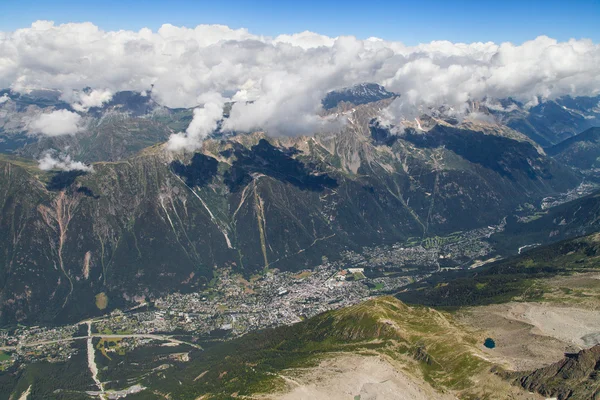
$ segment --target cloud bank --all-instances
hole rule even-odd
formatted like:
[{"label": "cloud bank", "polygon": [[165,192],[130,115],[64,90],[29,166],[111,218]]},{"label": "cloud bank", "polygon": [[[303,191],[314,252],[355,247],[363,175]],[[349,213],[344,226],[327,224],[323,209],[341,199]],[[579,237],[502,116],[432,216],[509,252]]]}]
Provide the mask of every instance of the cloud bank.
[{"label": "cloud bank", "polygon": [[[153,95],[162,104],[172,107],[201,107],[189,129],[172,137],[171,148],[196,147],[215,124],[215,108],[227,100],[236,101],[224,128],[243,131],[263,129],[274,135],[294,135],[315,132],[324,122],[316,116],[323,96],[330,90],[363,82],[376,82],[403,96],[391,106],[388,115],[393,119],[410,118],[424,108],[445,105],[460,110],[467,100],[511,97],[534,105],[538,97],[550,99],[565,95],[600,95],[600,46],[589,40],[572,40],[562,42],[543,36],[519,45],[510,43],[456,43],[438,41],[411,47],[374,38],[360,40],[354,37],[329,37],[309,32],[273,37],[256,36],[244,29],[233,29],[220,25],[202,25],[192,28],[163,25],[156,33],[146,28],[138,31],[104,31],[90,23],[56,25],[48,21],[36,21],[31,27],[11,32],[0,32],[0,86],[22,91],[34,88],[56,88],[64,92],[75,110],[83,111],[107,101],[113,93],[122,90],[144,91],[154,85]],[[219,94],[218,100],[201,99],[211,93]],[[95,88],[92,92],[82,92],[85,87]]]},{"label": "cloud bank", "polygon": [[56,110],[49,113],[40,114],[29,123],[28,127],[31,132],[40,133],[44,135],[54,137],[52,136],[71,135],[77,133],[81,127],[82,118],[79,114],[66,110]]}]

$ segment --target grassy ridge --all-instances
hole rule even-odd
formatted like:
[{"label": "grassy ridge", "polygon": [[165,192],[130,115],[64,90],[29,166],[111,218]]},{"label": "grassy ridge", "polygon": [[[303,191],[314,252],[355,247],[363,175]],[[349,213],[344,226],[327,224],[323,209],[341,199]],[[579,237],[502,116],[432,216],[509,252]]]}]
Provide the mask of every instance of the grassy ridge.
[{"label": "grassy ridge", "polygon": [[223,343],[196,354],[190,364],[180,369],[168,369],[148,379],[143,385],[179,399],[195,399],[200,394],[209,394],[209,398],[224,399],[236,394],[241,396],[276,391],[286,387],[280,373],[292,374],[294,368],[315,366],[325,357],[331,357],[347,352],[366,355],[379,355],[393,362],[399,362],[406,367],[406,372],[424,380],[440,391],[453,391],[465,398],[477,398],[498,389],[488,388],[480,376],[489,374],[491,366],[488,362],[476,356],[477,339],[454,323],[450,315],[425,307],[410,307],[392,297],[383,297],[344,309],[328,312],[295,325],[281,327],[251,334],[230,342]]}]

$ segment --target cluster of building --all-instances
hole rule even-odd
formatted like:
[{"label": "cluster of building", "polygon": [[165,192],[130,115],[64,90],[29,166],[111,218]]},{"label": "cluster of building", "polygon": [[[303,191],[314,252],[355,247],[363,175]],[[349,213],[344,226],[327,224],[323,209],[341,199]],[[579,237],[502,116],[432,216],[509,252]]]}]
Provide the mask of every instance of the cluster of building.
[{"label": "cluster of building", "polygon": [[[180,335],[190,342],[209,337],[235,337],[254,330],[294,323],[329,310],[352,305],[376,295],[396,292],[402,287],[442,269],[449,263],[457,268],[467,267],[466,261],[484,257],[492,250],[486,239],[492,234],[503,229],[504,224],[463,232],[459,232],[443,237],[415,239],[403,244],[366,248],[360,253],[350,251],[343,253],[340,260],[333,262],[324,260],[323,264],[313,269],[296,272],[273,270],[247,278],[228,268],[219,269],[209,288],[201,293],[174,293],[145,305],[122,311],[118,310],[93,322],[93,334],[125,338],[114,348],[107,344],[105,351],[128,350],[145,345],[161,335]],[[52,361],[65,360],[78,350],[69,341],[88,334],[80,330],[82,324],[55,328],[43,328],[39,327],[21,328],[9,333],[0,331],[0,347],[11,348],[12,360],[31,361],[42,359]]]},{"label": "cluster of building", "polygon": [[78,330],[78,325],[69,325],[65,326],[48,328],[36,326],[30,327],[20,327],[12,331],[4,330],[0,332],[0,351],[6,355],[10,355],[10,358],[6,357],[0,363],[4,368],[15,362],[25,363],[43,360],[54,362],[65,361],[78,352],[76,348],[72,347],[70,342],[72,338],[77,336]]},{"label": "cluster of building", "polygon": [[542,210],[546,210],[548,209],[573,200],[583,197],[592,193],[598,189],[599,185],[595,183],[591,182],[582,182],[578,187],[568,191],[568,192],[559,194],[559,195],[547,197],[542,200],[541,205]]},{"label": "cluster of building", "polygon": [[480,258],[485,257],[494,250],[487,240],[492,234],[502,231],[505,227],[505,220],[497,225],[489,226],[462,232],[457,232],[443,237],[415,238],[410,239],[406,243],[365,248],[360,253],[349,251],[343,253],[343,263],[357,267],[361,267],[371,272],[370,276],[378,276],[373,272],[388,273],[401,273],[407,276],[415,277],[450,267],[459,268],[467,267],[471,263]]}]

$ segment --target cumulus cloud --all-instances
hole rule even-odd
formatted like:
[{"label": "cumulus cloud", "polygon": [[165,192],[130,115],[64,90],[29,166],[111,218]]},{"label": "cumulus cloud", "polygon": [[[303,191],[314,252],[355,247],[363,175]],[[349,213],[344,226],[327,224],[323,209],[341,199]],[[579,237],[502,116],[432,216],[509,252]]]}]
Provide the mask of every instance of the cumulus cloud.
[{"label": "cumulus cloud", "polygon": [[290,35],[284,34],[277,36],[274,40],[275,43],[286,43],[297,46],[307,49],[319,47],[323,46],[330,47],[334,44],[336,38],[333,38],[308,31],[303,32]]},{"label": "cumulus cloud", "polygon": [[68,94],[63,94],[60,98],[70,103],[74,110],[81,112],[85,112],[89,110],[89,108],[95,107],[99,107],[103,104],[110,101],[113,95],[112,91],[109,89],[100,90],[92,89],[93,90],[73,91]]},{"label": "cumulus cloud", "polygon": [[[397,125],[404,119],[412,119],[421,112],[444,105],[454,113],[463,113],[467,101],[511,97],[530,105],[541,99],[551,99],[564,95],[600,95],[600,46],[589,40],[572,40],[561,42],[542,36],[521,44],[503,43],[455,43],[439,41],[413,46],[372,38],[365,40],[344,36],[333,38],[309,32],[278,36],[274,38],[255,35],[244,29],[233,29],[220,25],[202,25],[192,28],[163,25],[157,32],[145,28],[138,31],[104,31],[89,22],[58,25],[48,21],[38,21],[28,28],[0,34],[0,86],[22,91],[33,88],[58,88],[64,93],[86,93],[69,99],[75,110],[84,110],[102,103],[110,94],[122,90],[144,91],[154,85],[152,95],[162,104],[172,107],[196,107],[203,104],[195,113],[195,121],[188,131],[174,135],[170,143],[171,148],[194,147],[206,136],[206,130],[214,126],[219,102],[199,102],[198,96],[207,93],[217,93],[235,102],[224,128],[234,130],[266,129],[272,135],[297,135],[328,128],[317,115],[321,98],[329,90],[364,82],[374,82],[402,95],[391,105],[387,116]],[[85,86],[97,89],[90,93],[80,92]]]},{"label": "cumulus cloud", "polygon": [[588,40],[561,42],[543,36],[519,45],[508,43],[497,45],[492,43],[465,45],[439,42],[418,46],[425,54],[413,53],[396,71],[393,76],[381,81],[387,88],[404,94],[390,107],[395,114],[412,117],[427,107],[448,106],[458,113],[464,111],[468,100],[495,99],[511,97],[531,105],[537,104],[538,98],[551,99],[565,95],[596,95],[600,93],[600,68],[597,63],[600,59],[600,47]]},{"label": "cumulus cloud", "polygon": [[11,99],[9,97],[6,93],[2,96],[0,96],[0,104],[2,104]]},{"label": "cumulus cloud", "polygon": [[40,133],[47,136],[52,136],[71,135],[77,133],[81,128],[82,118],[79,114],[66,110],[56,110],[49,113],[40,114],[31,121],[28,126],[30,132],[36,133]]},{"label": "cumulus cloud", "polygon": [[192,120],[185,132],[181,132],[171,135],[167,144],[168,149],[174,151],[179,151],[184,150],[193,151],[200,147],[204,139],[211,133],[216,130],[218,123],[223,118],[223,107],[225,103],[225,99],[218,93],[213,92],[200,96],[198,100],[205,102],[203,107],[195,108]]},{"label": "cumulus cloud", "polygon": [[54,157],[52,153],[48,151],[42,158],[38,160],[38,165],[41,170],[57,170],[68,171],[77,170],[89,172],[93,170],[92,167],[85,164],[79,161],[72,160],[70,156],[64,154],[60,154]]}]

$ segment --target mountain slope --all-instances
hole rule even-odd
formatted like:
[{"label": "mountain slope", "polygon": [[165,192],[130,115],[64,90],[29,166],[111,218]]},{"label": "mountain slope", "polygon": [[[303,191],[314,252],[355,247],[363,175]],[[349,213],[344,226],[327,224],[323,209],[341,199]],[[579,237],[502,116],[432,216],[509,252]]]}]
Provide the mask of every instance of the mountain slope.
[{"label": "mountain slope", "polygon": [[537,392],[545,396],[564,400],[568,399],[577,400],[595,399],[600,397],[600,344],[589,349],[583,350],[576,354],[567,354],[564,359],[556,363],[529,373],[518,373],[508,374],[508,377],[514,379],[516,383],[528,390]]},{"label": "mountain slope", "polygon": [[509,254],[515,254],[522,246],[546,244],[559,241],[600,231],[600,193],[596,192],[589,195],[546,209],[526,218],[515,215],[508,217],[504,231],[492,235],[490,239],[499,252]]},{"label": "mountain slope", "polygon": [[545,148],[550,147],[589,128],[600,124],[600,97],[582,97],[574,98],[567,96],[558,99],[543,102],[526,110],[519,102],[509,102],[507,109],[503,111],[491,111],[501,117],[503,123],[512,128],[523,133]]},{"label": "mountain slope", "polygon": [[75,112],[71,106],[60,99],[61,92],[52,91],[36,92],[28,94],[19,94],[5,91],[10,100],[0,104],[0,152],[17,154],[24,157],[38,159],[49,150],[66,152],[73,158],[87,163],[99,161],[118,161],[130,157],[144,148],[167,140],[171,133],[184,130],[192,119],[192,110],[184,109],[170,109],[155,102],[151,96],[129,91],[117,92],[110,101],[99,107],[93,107],[86,111],[77,111],[81,119],[81,130],[75,135],[48,136],[30,132],[30,122],[44,113],[60,110]]},{"label": "mountain slope", "polygon": [[557,161],[574,167],[581,170],[600,169],[600,127],[594,127],[587,130],[564,141],[553,146],[547,150],[548,155],[553,156]]},{"label": "mountain slope", "polygon": [[[169,173],[164,167],[157,169],[150,159],[144,162],[117,164],[96,164],[93,176],[59,173],[53,178],[56,183],[51,191],[36,177],[10,163],[3,164],[2,187],[13,189],[2,195],[3,214],[0,220],[4,237],[1,245],[3,249],[2,321],[33,320],[60,321],[62,317],[78,317],[99,312],[95,305],[94,296],[102,292],[109,293],[110,302],[115,306],[122,305],[125,300],[135,304],[134,298],[162,288],[167,291],[189,276],[197,274],[198,278],[189,283],[193,287],[203,281],[199,277],[208,275],[214,259],[212,248],[207,239],[214,235],[223,236],[213,225],[206,221],[198,223],[205,226],[203,236],[194,238],[196,246],[206,248],[204,259],[192,258],[192,242],[185,242],[174,231],[162,205],[169,207],[177,200],[160,193],[150,178]],[[193,203],[186,210],[185,217],[190,225],[209,217]],[[112,288],[119,288],[118,295],[111,296]],[[22,198],[31,199],[24,203]]]},{"label": "mountain slope", "polygon": [[[387,364],[400,371],[406,379],[421,386],[421,391],[434,398],[452,398],[452,394],[465,398],[502,398],[519,390],[502,381],[491,372],[491,364],[481,358],[476,341],[470,332],[455,323],[450,315],[422,307],[409,307],[390,297],[372,300],[359,305],[326,313],[297,324],[248,335],[230,342],[219,344],[195,355],[193,360],[183,368],[164,370],[164,378],[158,382],[151,376],[142,381],[151,390],[158,390],[180,399],[194,399],[201,393],[210,398],[228,398],[233,393],[240,397],[258,393],[286,392],[303,383],[307,371],[325,368],[338,358],[355,354],[354,358],[345,358],[346,362],[363,363],[364,358],[377,360],[379,364]],[[386,387],[377,381],[367,385],[357,386],[351,396],[357,395],[369,385],[373,391],[382,390]],[[268,398],[278,397],[277,393]]]},{"label": "mountain slope", "polygon": [[434,307],[458,307],[502,303],[514,300],[536,301],[542,299],[547,291],[551,289],[545,285],[545,281],[556,276],[583,273],[593,273],[600,269],[600,234],[596,233],[585,237],[567,240],[546,246],[532,249],[522,254],[473,269],[435,274],[419,282],[409,286],[396,296],[401,300],[413,304],[423,304]]}]

